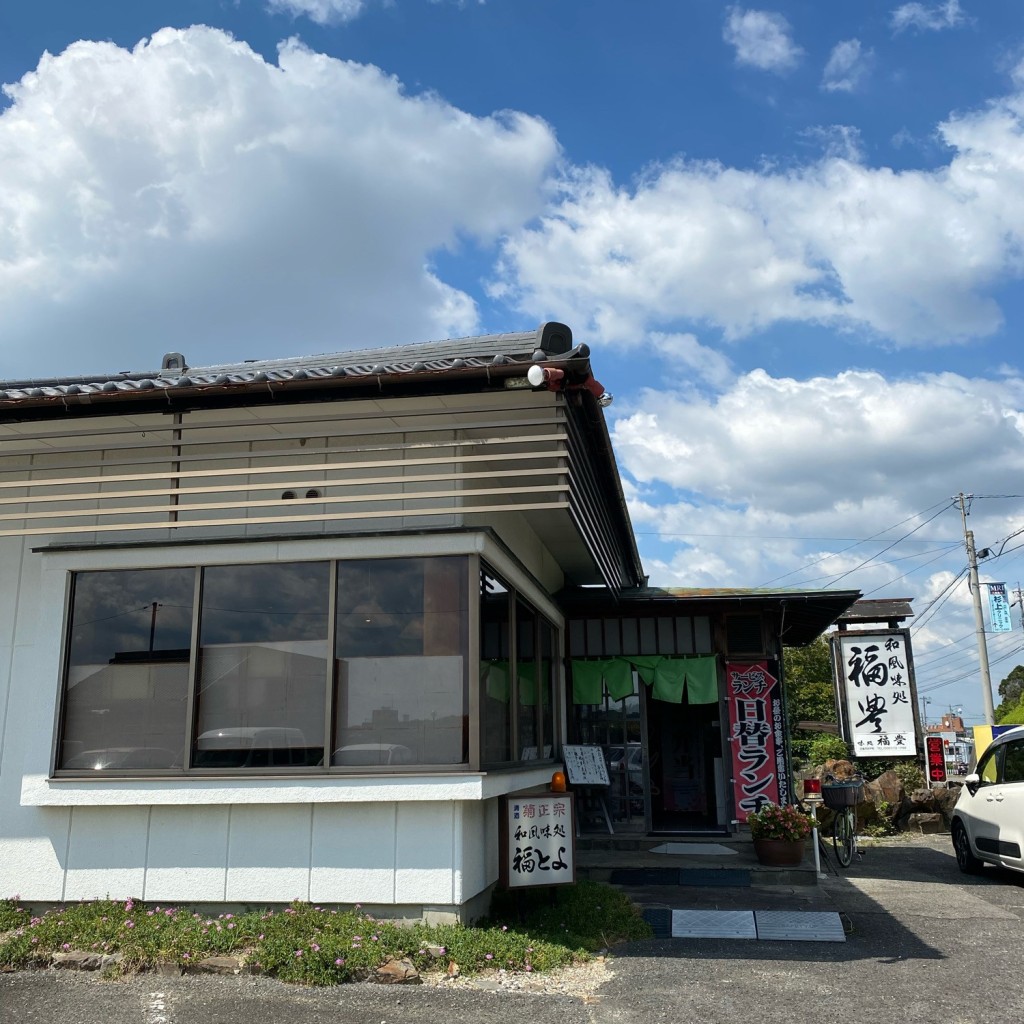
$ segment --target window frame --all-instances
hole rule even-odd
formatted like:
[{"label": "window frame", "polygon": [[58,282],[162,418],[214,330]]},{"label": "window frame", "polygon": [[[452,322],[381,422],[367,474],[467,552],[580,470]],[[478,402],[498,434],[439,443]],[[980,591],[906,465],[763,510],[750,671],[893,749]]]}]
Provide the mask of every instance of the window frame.
[{"label": "window frame", "polygon": [[[458,774],[480,770],[480,731],[477,674],[472,667],[478,656],[479,604],[474,595],[479,579],[480,557],[466,551],[421,553],[412,552],[381,555],[352,553],[346,556],[261,558],[248,561],[202,562],[189,566],[193,572],[190,646],[185,707],[183,763],[181,767],[157,768],[66,769],[59,766],[68,720],[68,677],[71,666],[74,609],[77,579],[87,574],[157,570],[183,567],[170,564],[67,568],[55,710],[48,778],[58,781],[95,781],[130,778],[195,779],[223,778],[242,779],[276,778]],[[463,717],[468,719],[468,759],[456,763],[430,764],[417,762],[399,765],[331,765],[336,699],[336,642],[337,580],[339,563],[367,560],[423,561],[435,558],[461,559],[466,593],[463,651]],[[211,568],[256,564],[273,565],[279,562],[328,564],[327,640],[328,655],[324,683],[324,715],[323,756],[319,765],[251,767],[196,767],[192,763],[197,726],[201,639],[200,632],[205,571]]]},{"label": "window frame", "polygon": [[[482,743],[477,747],[481,770],[496,770],[553,763],[560,757],[562,712],[559,698],[557,666],[562,662],[561,629],[544,612],[530,596],[484,558],[478,560],[477,593],[481,591],[481,579],[487,574],[501,584],[508,596],[508,611],[506,622],[509,662],[509,723],[508,736],[510,759],[497,761],[485,761]],[[525,605],[532,613],[535,625],[533,631],[533,657],[537,702],[534,706],[534,727],[537,740],[537,759],[524,760],[521,755],[518,654],[517,609],[519,604]],[[542,641],[546,631],[551,640],[550,663],[554,676],[551,682],[551,738],[545,735],[540,674],[541,666],[545,664]],[[483,703],[482,682],[478,671],[476,687],[471,686],[471,693],[475,691],[481,704],[481,711],[474,717],[479,723]],[[481,637],[483,621],[478,602],[476,635]],[[551,754],[543,756],[544,747],[550,745]],[[482,651],[476,663],[482,661]]]}]

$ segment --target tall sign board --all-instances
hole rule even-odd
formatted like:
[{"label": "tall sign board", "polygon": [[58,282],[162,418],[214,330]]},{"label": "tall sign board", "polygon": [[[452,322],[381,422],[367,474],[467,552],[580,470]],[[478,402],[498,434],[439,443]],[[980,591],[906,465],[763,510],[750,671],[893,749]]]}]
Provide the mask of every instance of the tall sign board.
[{"label": "tall sign board", "polygon": [[862,632],[838,632],[831,637],[834,665],[836,670],[843,737],[852,745],[854,757],[914,757],[919,751],[916,708],[916,689],[909,632],[905,629]]}]

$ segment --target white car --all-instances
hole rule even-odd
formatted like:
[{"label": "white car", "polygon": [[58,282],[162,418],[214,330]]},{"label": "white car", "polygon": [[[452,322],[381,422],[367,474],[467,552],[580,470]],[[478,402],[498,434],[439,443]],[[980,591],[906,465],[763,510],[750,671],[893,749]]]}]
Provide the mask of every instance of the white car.
[{"label": "white car", "polygon": [[981,756],[975,773],[967,776],[953,811],[951,829],[953,846],[958,865],[964,873],[977,873],[985,862],[1024,873],[1024,727],[1018,727],[998,735]]}]

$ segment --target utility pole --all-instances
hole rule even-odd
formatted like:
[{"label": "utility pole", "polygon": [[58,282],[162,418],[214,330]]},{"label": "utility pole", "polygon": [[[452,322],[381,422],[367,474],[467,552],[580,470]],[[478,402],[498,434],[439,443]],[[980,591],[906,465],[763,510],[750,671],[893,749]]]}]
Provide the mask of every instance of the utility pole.
[{"label": "utility pole", "polygon": [[973,532],[967,528],[967,500],[973,496],[960,492],[957,498],[961,512],[969,569],[969,584],[972,595],[979,656],[979,668],[986,724],[994,725],[994,707],[992,697],[990,671],[977,565],[977,557]]}]

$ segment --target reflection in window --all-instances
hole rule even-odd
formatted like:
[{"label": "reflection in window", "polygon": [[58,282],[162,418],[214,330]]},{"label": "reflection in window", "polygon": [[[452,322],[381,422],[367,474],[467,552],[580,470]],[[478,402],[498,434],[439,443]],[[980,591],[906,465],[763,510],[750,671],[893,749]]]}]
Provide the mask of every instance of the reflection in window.
[{"label": "reflection in window", "polygon": [[1024,783],[1024,741],[1019,742],[1007,743],[1004,758],[1003,783]]},{"label": "reflection in window", "polygon": [[181,767],[185,730],[195,571],[187,568],[97,572],[77,575],[73,589],[62,736],[57,761],[58,768],[73,770],[159,769]]},{"label": "reflection in window", "polygon": [[537,676],[536,643],[537,636],[536,616],[532,609],[518,599],[515,606],[516,664],[518,710],[518,742],[521,760],[536,760],[539,755],[539,710]]},{"label": "reflection in window", "polygon": [[468,762],[468,720],[466,648],[467,598],[466,563],[464,558],[405,558],[346,562],[339,565],[337,582],[335,728],[332,764],[339,766],[382,766],[458,764]]},{"label": "reflection in window", "polygon": [[553,627],[488,571],[480,576],[480,751],[469,751],[469,635],[471,586],[467,556],[244,565],[79,573],[73,577],[65,682],[56,768],[61,771],[207,769],[270,771],[336,766],[342,768],[469,764],[479,757],[488,765],[552,756],[556,722],[553,708],[557,637]]},{"label": "reflection in window", "polygon": [[510,644],[509,640],[511,601],[509,592],[501,580],[484,569],[480,576],[481,663],[480,668],[480,713],[481,761],[485,764],[511,761],[511,713]]},{"label": "reflection in window", "polygon": [[296,563],[208,567],[204,572],[200,634],[200,652],[193,766],[208,768],[258,768],[318,765],[323,759],[329,587],[328,563]]},{"label": "reflection in window", "polygon": [[547,758],[554,756],[554,675],[556,664],[556,632],[550,623],[540,618],[540,672],[538,677],[542,743],[541,758]]},{"label": "reflection in window", "polygon": [[987,756],[982,759],[978,771],[982,785],[991,785],[996,783],[998,779],[998,770],[1000,761],[1005,748],[999,746]]}]

